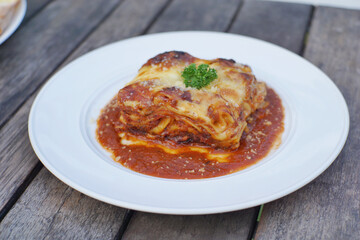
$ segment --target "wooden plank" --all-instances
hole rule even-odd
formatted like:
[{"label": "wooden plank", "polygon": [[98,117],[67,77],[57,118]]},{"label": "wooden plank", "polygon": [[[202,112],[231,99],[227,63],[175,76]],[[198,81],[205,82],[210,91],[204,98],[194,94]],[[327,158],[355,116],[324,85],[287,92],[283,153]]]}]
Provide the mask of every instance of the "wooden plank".
[{"label": "wooden plank", "polygon": [[[14,211],[10,212],[8,216],[6,217],[9,218],[11,216],[15,216],[16,214],[16,212],[12,212]],[[229,221],[229,222],[236,221],[235,222],[239,219],[233,219],[230,221],[230,218]],[[43,179],[44,183],[45,182],[49,181],[47,179]],[[13,221],[16,222],[19,220],[14,218]],[[207,224],[206,221],[202,224],[206,225]],[[218,229],[217,232],[221,232],[222,231]],[[109,29],[109,32],[111,32],[111,29]],[[79,52],[82,52],[80,49]],[[34,219],[35,221],[37,220],[35,219]],[[15,205],[15,207],[14,210],[16,207]],[[33,195],[32,197],[34,197]],[[156,216],[155,214],[154,216]],[[226,217],[228,218],[230,217]]]},{"label": "wooden plank", "polygon": [[[34,80],[34,76],[46,76],[38,71],[48,66],[47,72],[57,65],[46,63],[41,66],[37,66],[38,62],[32,62],[32,55],[39,61],[47,59],[47,52],[43,52],[38,54],[30,51],[28,46],[26,46],[28,29],[36,29],[41,33],[47,33],[56,37],[57,33],[49,30],[50,26],[56,24],[55,29],[61,29],[61,25],[66,26],[71,23],[62,21],[56,22],[58,14],[62,15],[66,12],[65,16],[73,20],[77,16],[72,16],[71,14],[77,15],[76,11],[82,8],[80,5],[74,5],[74,11],[66,10],[71,2],[62,1],[61,4],[53,3],[47,7],[35,18],[28,22],[23,32],[20,31],[0,52],[0,87],[0,92],[8,90],[9,91],[14,88],[16,92],[19,88],[23,88],[22,83],[31,85],[31,88],[35,88],[39,80]],[[24,181],[28,175],[38,162],[36,157],[30,145],[27,134],[27,121],[29,110],[33,99],[32,97],[0,131],[0,182],[2,187],[0,189],[0,212],[2,212],[5,205],[11,198]],[[96,4],[83,14],[83,18],[80,22],[84,22],[91,18],[90,25],[94,25],[101,21],[100,17],[105,15],[115,5],[116,1],[108,1],[107,7],[102,7],[98,17],[91,16],[96,12]],[[0,94],[0,112],[6,111],[3,104],[7,103],[11,104],[11,98],[6,100],[6,96]],[[26,98],[26,89],[17,93],[16,99]],[[47,27],[39,21],[47,18],[52,18]],[[40,42],[32,47],[35,49],[40,48],[44,45],[50,46],[49,44]],[[7,78],[12,75],[25,78],[18,83],[15,79]],[[92,29],[87,27],[79,32],[84,35]],[[42,35],[38,33],[34,38],[39,40]],[[68,42],[75,47],[68,36]],[[6,56],[11,56],[11,58],[1,59]],[[13,43],[21,41],[18,46]],[[64,53],[58,54],[56,50],[53,54],[61,55]],[[24,52],[18,52],[22,47]],[[24,66],[25,62],[20,61],[26,61],[28,66]],[[25,39],[19,39],[19,37],[25,37]],[[60,47],[66,43],[57,45]],[[3,115],[0,114],[0,122]],[[51,56],[54,60],[56,56]],[[16,105],[16,100],[14,100],[14,105]],[[52,39],[45,37],[43,39]],[[34,39],[30,39],[30,43]],[[33,80],[33,85],[30,84]],[[56,59],[57,61],[62,59]],[[21,71],[16,70],[21,69]]]},{"label": "wooden plank", "polygon": [[5,125],[0,131],[0,186],[1,184],[0,192],[0,210],[2,210],[7,202],[8,202],[15,192],[24,181],[25,179],[38,162],[36,155],[34,153],[29,141],[27,131],[27,123],[29,111],[33,98],[29,101],[15,114],[15,115],[8,124]]},{"label": "wooden plank", "polygon": [[253,1],[246,1],[240,11],[240,13],[234,23],[230,31],[236,33],[264,40],[278,45],[300,54],[304,37],[310,18],[312,10],[311,6],[307,5],[275,2]]},{"label": "wooden plank", "polygon": [[359,79],[360,69],[360,11],[320,7],[316,9],[304,56],[324,71],[332,79],[342,92],[348,104],[350,115],[350,127],[349,136],[343,150],[335,161],[322,175],[302,189],[284,198],[265,205],[257,233],[255,239],[359,239],[360,227],[360,147],[360,114],[360,83]]},{"label": "wooden plank", "polygon": [[[26,191],[0,224],[0,239],[16,238],[77,238],[84,239],[99,238],[104,239],[114,237],[122,222],[123,209],[111,206],[92,199],[81,194],[64,185],[44,168],[31,184]],[[15,115],[0,131],[0,143],[0,181],[2,188],[0,188],[0,203],[6,203],[20,184],[37,162],[37,159],[31,148],[27,135],[27,117],[35,95],[33,95],[20,109]],[[100,27],[99,26],[78,49],[65,61],[64,65],[86,52],[94,48],[113,41],[137,35],[143,32],[168,0],[155,0],[151,1],[139,0],[125,0]],[[40,208],[46,209],[41,214],[37,214]],[[95,212],[101,215],[106,214],[106,216],[94,216]],[[53,223],[43,225],[45,220]],[[25,218],[24,212],[28,213]],[[111,233],[108,232],[111,226]],[[104,222],[108,224],[103,226]]]},{"label": "wooden plank", "polygon": [[167,5],[170,0],[154,0],[150,1],[144,0],[125,0],[121,5],[94,33],[87,39],[82,44],[67,60],[63,66],[73,59],[86,53],[87,52],[112,42],[132,37],[143,34],[156,18]]},{"label": "wooden plank", "polygon": [[85,0],[72,1],[72,0],[53,1],[42,11],[22,26],[12,38],[7,41],[5,45],[1,47],[0,56],[0,126],[2,126],[18,108],[39,86],[71,52],[104,18],[118,4],[119,0],[111,0],[107,1],[95,0],[90,4]]},{"label": "wooden plank", "polygon": [[35,15],[35,14],[49,3],[53,0],[27,0],[27,9],[26,14],[24,18],[24,22],[25,22]]},{"label": "wooden plank", "polygon": [[[124,239],[228,239],[246,239],[251,229],[252,220],[256,213],[255,208],[245,210],[231,213],[202,216],[171,216],[137,212],[130,223],[128,228],[124,235]],[[300,52],[306,30],[307,23],[311,14],[311,7],[302,5],[282,4],[271,4],[265,3],[263,7],[257,2],[245,2],[243,7],[240,10],[240,14],[235,20],[230,30],[230,32],[253,36],[256,36],[265,40],[269,40],[274,31],[268,31],[269,25],[265,22],[256,20],[256,14],[266,16],[266,22],[270,19],[273,24],[281,24],[282,19],[278,18],[277,14],[288,11],[299,12],[298,14],[286,15],[288,23],[295,23],[300,28],[293,28],[293,24],[283,24],[281,31],[277,31],[276,37],[272,37],[272,41],[282,46],[287,47],[294,51]],[[195,25],[199,22],[202,25],[207,21],[197,19],[192,22],[181,21],[184,14],[183,12],[178,14],[175,10],[171,10],[171,15],[168,16],[167,10],[164,14],[165,21],[162,16],[151,29],[152,32],[161,31],[163,27],[167,30],[173,30],[168,23],[172,15],[172,21],[174,25],[174,29],[202,29]],[[187,12],[194,8],[191,4],[187,3]],[[208,8],[217,9],[217,6],[209,3]],[[229,23],[224,23],[221,30],[224,31]],[[257,25],[252,25],[252,29],[243,26],[250,26],[255,20]],[[175,9],[182,9],[183,7],[177,3]],[[263,32],[263,35],[256,35],[257,32]],[[241,17],[243,13],[246,13],[245,17]],[[207,8],[202,10],[208,13]],[[185,23],[185,28],[180,25]],[[196,13],[188,13],[191,16]],[[212,16],[207,15],[208,18],[212,18]],[[157,27],[158,23],[162,27]],[[203,26],[206,30],[208,26]]]},{"label": "wooden plank", "polygon": [[125,210],[109,205],[88,197],[70,188],[66,185],[60,182],[47,170],[43,169],[22,197],[20,201],[14,207],[12,212],[16,214],[16,221],[10,217],[4,219],[1,224],[0,239],[83,239],[110,239],[115,236],[122,222]]},{"label": "wooden plank", "polygon": [[142,240],[151,239],[176,239],[180,240],[195,239],[246,239],[249,232],[251,221],[254,216],[254,209],[252,208],[246,210],[228,213],[208,215],[189,216],[161,215],[148,213],[136,212],[133,217],[129,226],[122,239]]},{"label": "wooden plank", "polygon": [[[249,233],[252,224],[252,220],[256,214],[255,207],[247,210],[224,214],[197,216],[175,216],[136,212],[125,233],[122,239],[238,239],[246,238]],[[209,1],[174,1],[159,19],[155,23],[150,29],[150,32],[157,32],[179,30],[207,30],[211,29],[215,30],[224,31],[227,29],[240,2],[238,1],[222,1],[213,0]],[[227,14],[222,14],[226,10]]]},{"label": "wooden plank", "polygon": [[151,28],[148,33],[172,31],[189,30],[201,30],[222,31],[226,30],[239,5],[242,1],[238,0],[195,0],[197,1],[189,0],[174,0],[163,14]]}]

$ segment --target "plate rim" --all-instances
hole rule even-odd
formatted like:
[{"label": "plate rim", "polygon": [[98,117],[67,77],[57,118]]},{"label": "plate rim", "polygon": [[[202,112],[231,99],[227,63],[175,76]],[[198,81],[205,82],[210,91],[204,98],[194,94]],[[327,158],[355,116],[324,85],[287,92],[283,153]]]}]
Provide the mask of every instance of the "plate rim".
[{"label": "plate rim", "polygon": [[[217,207],[203,208],[175,208],[147,206],[147,205],[133,203],[107,197],[87,189],[81,185],[73,181],[66,176],[61,174],[57,169],[47,162],[45,157],[37,146],[34,133],[32,128],[33,124],[33,117],[36,110],[39,100],[51,83],[51,79],[56,75],[53,75],[43,86],[33,102],[29,115],[28,124],[28,132],[31,144],[36,154],[45,167],[60,180],[71,187],[91,197],[110,204],[125,208],[148,212],[156,213],[182,215],[186,214],[188,215],[207,214],[234,211],[249,208],[275,200],[287,195],[301,188],[316,178],[329,167],[340,153],[346,142],[350,126],[349,111],[344,97],[339,89],[331,79],[320,69],[306,59],[286,49],[271,43],[258,39],[236,34],[219,32],[205,31],[176,31],[172,32],[165,32],[140,36],[129,38],[108,44],[104,46],[91,51],[68,63],[71,64],[94,53],[119,42],[130,41],[139,38],[145,38],[151,36],[155,37],[161,35],[186,33],[187,34],[196,34],[200,33],[209,34],[232,35],[236,37],[242,37],[254,41],[259,41],[280,49],[289,53],[304,61],[321,72],[326,77],[328,82],[334,87],[341,97],[344,113],[344,121],[342,134],[338,141],[336,147],[332,152],[329,158],[333,160],[324,162],[321,166],[297,184],[295,184],[285,190],[280,191],[270,195],[251,201],[246,204],[242,203],[238,205],[234,204]],[[66,69],[66,66],[56,73],[56,74]]]}]

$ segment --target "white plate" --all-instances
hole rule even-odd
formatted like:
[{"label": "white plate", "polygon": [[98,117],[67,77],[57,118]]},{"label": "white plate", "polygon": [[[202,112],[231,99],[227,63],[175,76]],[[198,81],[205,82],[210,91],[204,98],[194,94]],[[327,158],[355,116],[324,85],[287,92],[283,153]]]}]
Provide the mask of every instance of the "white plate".
[{"label": "white plate", "polygon": [[[144,211],[173,214],[196,214],[215,213],[243,209],[265,203],[286,195],[300,188],[318,176],[330,165],[340,152],[346,140],[349,127],[349,118],[347,106],[341,93],[329,78],[312,64],[287,50],[266,42],[238,35],[212,32],[171,32],[138,37],[111,44],[80,57],[53,76],[42,89],[33,104],[29,118],[29,134],[32,145],[37,155],[46,167],[62,181],[81,192],[99,200],[122,207]],[[222,177],[200,180],[175,180],[152,177],[133,172],[114,162],[95,140],[96,119],[101,109],[126,82],[130,81],[144,62],[159,53],[171,50],[185,51],[197,57],[208,59],[220,57],[233,59],[241,63],[249,64],[253,69],[257,78],[264,81],[279,93],[285,106],[285,130],[280,147],[258,163],[242,171]]]},{"label": "white plate", "polygon": [[0,45],[8,39],[15,31],[18,28],[22,21],[24,17],[26,12],[27,4],[26,0],[21,0],[19,6],[18,6],[14,15],[9,26],[8,26],[2,34],[0,34]]}]

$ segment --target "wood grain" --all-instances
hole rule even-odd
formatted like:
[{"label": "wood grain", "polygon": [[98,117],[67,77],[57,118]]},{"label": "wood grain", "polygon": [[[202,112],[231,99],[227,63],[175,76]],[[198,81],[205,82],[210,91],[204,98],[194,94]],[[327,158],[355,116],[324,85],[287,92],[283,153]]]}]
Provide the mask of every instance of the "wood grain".
[{"label": "wood grain", "polygon": [[284,198],[265,205],[258,230],[255,239],[358,239],[360,231],[360,142],[360,83],[359,79],[360,69],[360,11],[320,7],[315,11],[308,42],[305,51],[305,57],[323,70],[332,79],[342,92],[348,104],[350,115],[350,129],[348,138],[343,150],[332,165],[318,178],[300,190]]},{"label": "wood grain", "polygon": [[54,70],[106,16],[114,7],[118,4],[119,0],[111,0],[107,1],[95,0],[90,4],[85,0],[72,1],[72,0],[53,1],[52,2],[20,28],[14,36],[1,47],[0,54],[0,125],[1,127],[19,107],[45,80]]},{"label": "wood grain", "polygon": [[49,3],[53,0],[27,0],[27,10],[24,19],[25,20],[22,22],[26,22],[32,17],[39,11]]},{"label": "wood grain", "polygon": [[110,239],[115,236],[122,222],[125,210],[106,204],[85,196],[60,182],[49,172],[44,168],[32,183],[32,187],[28,188],[18,203],[12,208],[12,213],[16,213],[17,218],[15,219],[8,217],[3,220],[0,226],[0,239],[96,239]]},{"label": "wood grain", "polygon": [[[31,97],[13,117],[0,131],[0,182],[2,187],[0,189],[0,211],[2,211],[5,205],[11,198],[24,181],[28,175],[38,162],[36,155],[34,154],[29,141],[27,131],[27,123],[29,111],[34,97]],[[25,47],[26,39],[22,39],[23,53],[13,45],[11,38],[10,44],[5,46],[5,48],[0,48],[0,59],[6,55],[6,52],[11,55],[15,59],[5,59],[5,61],[0,60],[0,69],[4,66],[6,67],[0,76],[0,85],[7,84],[4,88],[0,87],[0,91],[10,90],[13,85],[14,88],[23,87],[21,82],[16,83],[14,79],[8,79],[8,76],[23,75],[25,83],[33,80],[32,72],[28,72],[28,77],[21,71],[13,71],[18,68],[13,65],[22,65],[25,63],[17,63],[24,57],[26,61],[31,62],[30,52],[28,52],[29,47]],[[43,29],[45,33],[49,32],[55,36],[57,34],[46,29],[51,27],[51,23],[57,25],[66,24],[70,23],[58,22],[56,24],[57,14],[63,14],[70,3],[63,1],[61,5],[53,3],[44,9],[44,12],[41,12],[40,20],[51,16],[55,19],[49,22],[48,28]],[[40,21],[34,18],[27,23],[25,29],[34,29],[39,28]],[[12,104],[11,99],[6,99],[4,95],[0,95],[0,113],[3,109],[3,101]],[[96,19],[100,22],[100,16],[105,16],[104,8],[95,19],[91,20],[91,24],[96,24]],[[36,63],[29,63],[29,66],[18,69],[28,70],[33,67],[36,72]],[[94,17],[89,13],[83,15],[82,23],[85,23],[88,19]],[[44,43],[40,41],[32,48],[40,49]],[[48,53],[43,51],[39,56],[45,59]],[[75,10],[82,7],[79,5],[74,5]],[[14,41],[20,41],[16,34]],[[25,95],[20,98],[26,98],[26,92],[20,92]],[[70,13],[78,14],[70,11],[66,16],[70,17]],[[45,76],[44,74],[36,73],[35,76],[41,75]],[[19,32],[20,36],[26,34]],[[80,33],[85,34],[84,29]],[[107,10],[110,11],[111,4]],[[0,115],[0,122],[3,115]],[[38,79],[34,83],[34,88]],[[49,11],[51,13],[43,13]],[[51,64],[47,66],[51,68]],[[87,3],[84,0],[83,4]],[[54,64],[52,67],[57,67]],[[7,83],[9,81],[12,83]]]},{"label": "wood grain", "polygon": [[[246,238],[249,232],[255,212],[255,207],[247,210],[224,214],[197,216],[175,216],[163,215],[139,212],[136,212],[125,233],[122,239],[239,239]],[[150,28],[150,32],[157,32],[179,30],[214,30],[223,31],[227,29],[240,2],[238,1],[221,1],[173,1],[165,11],[163,15],[158,18],[154,25]],[[224,11],[229,14],[223,14]]]},{"label": "wood grain", "polygon": [[304,37],[311,15],[312,7],[308,5],[275,2],[253,1],[246,1],[242,7],[238,16],[231,28],[230,32],[236,33],[264,40],[278,45],[288,49],[296,53],[300,53]]},{"label": "wood grain", "polygon": [[[130,223],[128,228],[124,235],[124,239],[246,239],[250,231],[253,219],[257,213],[254,207],[250,209],[232,213],[203,216],[173,216],[161,215],[137,212]],[[300,52],[303,38],[299,36],[300,32],[303,36],[306,31],[306,26],[310,16],[311,10],[309,6],[285,4],[285,7],[276,4],[275,6],[284,11],[284,9],[289,8],[293,11],[299,7],[301,14],[287,16],[289,22],[297,22],[299,26],[301,22],[304,27],[301,29],[295,29],[292,24],[284,25],[282,31],[277,31],[277,35],[274,39],[282,46],[290,46]],[[264,32],[263,36],[268,38],[272,33],[265,22],[257,21],[257,24],[252,31],[244,29],[240,26],[252,24],[255,18],[250,16],[254,14],[268,15],[267,19],[272,19],[272,23],[276,23],[283,20],[271,14],[279,14],[278,10],[272,11],[273,4],[267,4],[259,10],[256,4],[245,2],[244,6],[246,10],[240,9],[240,16],[238,16],[230,29],[231,32],[237,33],[254,35],[257,31]],[[174,25],[174,29],[199,29],[197,23],[202,25],[207,21],[198,19],[193,22],[181,21],[184,13],[178,14],[172,10],[171,14]],[[161,31],[163,25],[169,31],[173,30],[161,16],[151,29],[153,31]],[[179,9],[186,8],[190,11],[195,8],[190,4],[186,6],[176,5]],[[227,23],[222,24],[222,31],[226,30],[232,18],[230,16]],[[168,9],[164,14],[164,18],[170,20],[167,14]],[[246,12],[248,17],[241,17],[242,12]],[[216,6],[209,4],[212,8],[216,9]],[[192,16],[196,13],[186,13]],[[201,26],[206,29],[210,26]],[[158,23],[162,27],[157,27]],[[206,15],[209,18],[213,17]],[[183,23],[185,27],[181,26]]]},{"label": "wood grain", "polygon": [[227,28],[239,5],[243,1],[239,0],[195,0],[197,1],[189,0],[174,0],[162,15],[150,29],[149,33],[172,31],[189,30],[200,30],[223,31]]},{"label": "wood grain", "polygon": [[[43,169],[14,207],[6,216],[0,226],[0,239],[39,238],[67,239],[71,238],[90,239],[97,238],[104,239],[114,237],[122,222],[123,209],[111,206],[92,199],[79,193],[64,185],[45,169]],[[0,181],[2,188],[0,188],[0,202],[3,206],[38,161],[31,147],[27,135],[27,117],[32,103],[36,94],[34,94],[20,109],[15,115],[0,131]],[[113,41],[137,35],[143,32],[165,4],[166,0],[145,1],[141,0],[125,0],[109,17],[102,25],[97,28],[63,64],[64,65],[86,52],[94,48]],[[44,225],[44,216],[53,223]],[[42,214],[37,214],[38,210],[44,208]],[[22,215],[27,211],[28,215]],[[100,216],[94,216],[95,212]]]},{"label": "wood grain", "polygon": [[254,208],[230,213],[208,215],[190,216],[161,215],[148,213],[136,212],[131,221],[123,239],[139,240],[154,239],[176,239],[181,240],[194,239],[192,240],[201,239],[245,239],[249,233],[252,218],[254,217]]},{"label": "wood grain", "polygon": [[[107,213],[107,207],[103,209],[106,213],[103,219],[98,219],[90,215],[92,211],[96,212],[96,208],[103,203],[88,198],[67,187],[63,188],[61,183],[44,169],[43,169],[18,202],[0,225],[1,238],[17,238],[25,236],[43,238],[107,238],[115,235],[113,230],[119,226],[114,223],[116,216],[122,217],[124,210],[106,205],[112,210]],[[203,239],[202,236],[218,239],[246,238],[254,209],[231,213],[205,216],[169,216],[143,213],[137,212],[132,220],[124,238],[133,239],[149,239],[153,236],[159,239],[186,236]],[[144,2],[138,1],[138,5],[125,1],[81,46],[67,61],[93,48],[107,43],[103,36],[109,36],[109,42],[126,37],[126,34],[138,34],[147,28],[141,19],[148,14],[153,21],[152,10],[145,9],[146,13],[141,12]],[[214,25],[216,30],[221,26],[227,28],[230,24],[232,17],[224,16],[230,21],[226,24],[219,24],[213,20],[199,20],[195,14],[189,13],[190,9],[185,12],[207,30],[211,29],[205,22],[209,22]],[[163,24],[161,15],[150,32],[174,30],[169,27],[165,29],[166,21]],[[201,29],[184,20],[185,27],[179,29]],[[103,222],[108,222],[108,228],[104,227],[106,231],[112,230],[110,235],[102,235]],[[125,3],[134,7],[130,10],[125,8]],[[280,44],[288,44],[293,39],[288,39]],[[41,212],[41,207],[48,210],[37,214],[37,210]],[[16,134],[17,139],[21,141],[21,134]],[[21,216],[25,211],[29,211],[26,217]],[[86,227],[85,231],[81,233],[80,227]],[[156,25],[164,24],[164,30]],[[11,127],[20,126],[19,122]],[[121,24],[130,24],[129,28]],[[114,31],[114,25],[120,28]],[[258,25],[259,31],[267,31],[262,29]],[[141,227],[145,227],[148,231],[143,231]],[[133,15],[138,17],[129,20]],[[242,31],[235,28],[231,31]],[[288,29],[288,31],[296,31],[296,29]],[[48,224],[46,219],[53,223]],[[153,226],[147,228],[146,224]],[[92,229],[86,228],[88,224]],[[296,42],[301,47],[301,42]],[[163,231],[164,235],[158,234]],[[147,8],[154,6],[150,4]],[[45,226],[41,227],[44,221]],[[116,19],[121,17],[121,21]],[[46,199],[51,199],[54,203]],[[78,204],[73,203],[78,200]],[[210,16],[201,16],[205,18]],[[169,8],[176,2],[171,4]],[[180,26],[172,26],[176,28]],[[46,184],[46,188],[42,187]],[[117,17],[112,17],[117,14]]]},{"label": "wood grain", "polygon": [[0,193],[0,210],[2,209],[25,179],[38,162],[38,160],[30,144],[27,132],[27,123],[29,111],[33,98],[26,103],[0,131],[0,186],[1,184]]},{"label": "wood grain", "polygon": [[154,0],[150,1],[144,0],[124,0],[121,4],[107,20],[85,41],[74,52],[65,62],[62,66],[66,65],[69,62],[77,57],[82,55],[89,51],[107,44],[113,42],[140,35],[149,27],[170,0]]}]

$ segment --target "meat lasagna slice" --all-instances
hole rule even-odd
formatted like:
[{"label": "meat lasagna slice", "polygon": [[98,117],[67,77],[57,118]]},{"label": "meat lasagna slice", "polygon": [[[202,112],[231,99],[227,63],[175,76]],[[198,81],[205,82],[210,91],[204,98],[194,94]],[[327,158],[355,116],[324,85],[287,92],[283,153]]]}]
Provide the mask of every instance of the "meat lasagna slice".
[{"label": "meat lasagna slice", "polygon": [[[240,138],[247,124],[246,120],[248,116],[258,108],[263,105],[266,94],[266,87],[264,83],[258,82],[248,66],[239,64],[232,60],[221,59],[207,60],[197,58],[183,52],[173,51],[157,55],[142,66],[134,80],[118,92],[117,100],[120,110],[119,121],[116,126],[120,136],[131,136],[139,139],[159,142],[174,146],[197,146],[227,149],[235,149],[239,147]],[[186,87],[181,75],[184,68],[193,63],[197,65],[206,64],[216,70],[218,78],[205,87],[198,89]]]}]

